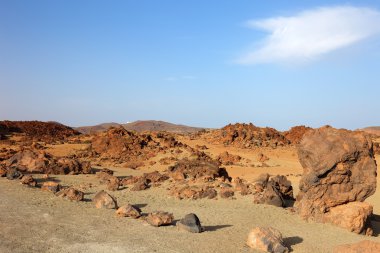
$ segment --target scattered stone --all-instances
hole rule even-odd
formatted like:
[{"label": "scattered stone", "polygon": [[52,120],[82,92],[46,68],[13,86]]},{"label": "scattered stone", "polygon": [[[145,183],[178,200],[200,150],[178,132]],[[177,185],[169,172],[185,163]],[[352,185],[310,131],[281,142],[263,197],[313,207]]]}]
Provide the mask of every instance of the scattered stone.
[{"label": "scattered stone", "polygon": [[108,178],[107,189],[108,190],[113,191],[117,191],[119,189],[120,181],[117,177],[113,176],[111,176]]},{"label": "scattered stone", "polygon": [[56,193],[61,190],[61,185],[56,182],[50,181],[46,181],[48,182],[44,182],[41,187],[41,190],[45,191],[49,191],[55,193]]},{"label": "scattered stone", "polygon": [[8,170],[6,174],[7,179],[11,180],[18,179],[22,178],[23,174],[15,168],[12,168],[8,169]]},{"label": "scattered stone", "polygon": [[36,187],[37,183],[31,175],[26,175],[22,177],[21,180],[21,184],[24,184],[32,187]]},{"label": "scattered stone", "polygon": [[283,242],[282,234],[277,230],[271,227],[256,227],[249,233],[247,241],[247,245],[252,248],[261,251],[272,253],[288,253],[289,249],[284,245],[284,240]]},{"label": "scattered stone", "polygon": [[263,163],[269,160],[269,156],[268,158],[265,154],[261,153],[259,153],[257,157],[257,160],[262,163]]},{"label": "scattered stone", "polygon": [[217,157],[217,159],[221,164],[226,165],[233,165],[241,161],[242,158],[241,157],[237,155],[232,155],[226,151],[222,153]]},{"label": "scattered stone", "polygon": [[84,194],[83,192],[76,189],[72,187],[68,187],[70,188],[63,189],[56,193],[56,196],[61,197],[65,199],[76,201],[82,201],[84,198]]},{"label": "scattered stone", "polygon": [[234,191],[232,189],[226,188],[222,188],[219,193],[220,197],[223,198],[232,198],[234,195]]},{"label": "scattered stone", "polygon": [[176,224],[178,228],[192,233],[201,233],[202,231],[202,227],[199,219],[196,214],[191,213],[189,214],[187,214],[183,219],[179,220]]},{"label": "scattered stone", "polygon": [[131,191],[140,191],[148,189],[150,187],[149,185],[149,181],[143,178],[142,178],[136,183],[135,183],[131,189]]},{"label": "scattered stone", "polygon": [[[367,233],[370,223],[362,222],[358,222],[364,227],[358,228],[358,223],[353,219],[352,215],[363,214],[359,220],[365,221],[369,208],[364,208],[354,204],[354,211],[349,211],[344,207],[333,210],[338,206],[347,204],[351,202],[362,202],[376,191],[376,162],[374,158],[372,141],[369,136],[362,132],[354,132],[342,129],[338,130],[330,127],[323,127],[318,129],[308,131],[304,136],[301,142],[298,146],[298,154],[304,173],[300,181],[300,191],[295,204],[298,213],[305,219],[311,218],[318,222],[330,222],[331,217],[336,217],[337,212],[348,216],[339,218],[343,223],[336,221],[332,223],[346,227],[354,232]],[[350,225],[341,225],[347,222],[355,222]]]},{"label": "scattered stone", "polygon": [[138,182],[139,181],[139,177],[129,176],[127,176],[121,180],[121,185],[125,186],[128,185],[134,184]]},{"label": "scattered stone", "polygon": [[96,207],[96,208],[100,208],[113,209],[117,208],[117,204],[116,199],[106,192],[102,190],[96,194],[92,201],[93,201]]},{"label": "scattered stone", "polygon": [[333,253],[376,253],[380,252],[380,243],[372,241],[366,240],[364,240],[359,242],[351,244],[346,244],[337,246],[333,249]]},{"label": "scattered stone", "polygon": [[5,177],[7,175],[7,171],[4,165],[2,164],[0,164],[0,177]]},{"label": "scattered stone", "polygon": [[141,211],[138,207],[128,204],[123,206],[122,206],[117,209],[116,214],[117,216],[122,217],[130,217],[136,219],[140,217],[141,215]]},{"label": "scattered stone", "polygon": [[155,212],[149,213],[147,217],[146,216],[146,220],[150,225],[158,227],[164,225],[169,225],[173,223],[174,217],[172,213],[165,212],[161,211],[157,211]]}]

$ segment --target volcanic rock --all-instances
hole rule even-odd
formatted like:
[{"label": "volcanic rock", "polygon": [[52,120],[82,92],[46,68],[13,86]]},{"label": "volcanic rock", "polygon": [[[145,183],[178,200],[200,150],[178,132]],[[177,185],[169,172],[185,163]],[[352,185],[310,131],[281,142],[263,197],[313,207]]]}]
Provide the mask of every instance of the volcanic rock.
[{"label": "volcanic rock", "polygon": [[176,224],[178,228],[192,233],[201,233],[202,231],[202,227],[199,219],[196,214],[191,213],[189,214],[187,214],[183,219],[179,220]]},{"label": "volcanic rock", "polygon": [[100,208],[113,209],[117,208],[117,203],[114,197],[113,197],[106,192],[102,190],[96,194],[92,201],[93,201],[96,207],[96,208]]},{"label": "volcanic rock", "polygon": [[11,180],[18,179],[22,178],[23,176],[23,174],[18,170],[14,168],[10,168],[9,170],[8,168],[6,175],[7,179]]},{"label": "volcanic rock", "polygon": [[172,213],[165,212],[161,211],[157,211],[155,212],[149,213],[147,217],[146,216],[146,220],[150,225],[158,227],[164,225],[169,225],[173,223],[174,217]]},{"label": "volcanic rock", "polygon": [[284,240],[283,242],[282,234],[277,230],[271,227],[256,227],[249,233],[247,241],[247,245],[252,248],[256,250],[272,253],[288,253],[289,249],[284,245]]},{"label": "volcanic rock", "polygon": [[29,186],[36,187],[37,183],[31,175],[26,175],[22,177],[21,180],[21,184],[24,184]]},{"label": "volcanic rock", "polygon": [[41,190],[45,191],[49,191],[55,193],[56,193],[61,190],[61,185],[56,182],[50,181],[46,181],[48,182],[44,182],[41,187]]},{"label": "volcanic rock", "polygon": [[238,163],[242,158],[240,156],[231,154],[226,151],[219,155],[217,159],[221,164],[226,165],[232,165]]},{"label": "volcanic rock", "polygon": [[111,176],[108,178],[107,189],[108,190],[113,191],[117,191],[119,189],[120,181],[117,177],[113,176]]},{"label": "volcanic rock", "polygon": [[117,216],[122,217],[129,217],[137,219],[138,218],[141,216],[141,211],[138,207],[128,204],[123,206],[122,206],[117,209],[116,214]]},{"label": "volcanic rock", "polygon": [[284,132],[283,135],[293,144],[299,144],[301,141],[303,137],[308,131],[312,130],[312,128],[304,126],[294,126],[296,127],[292,127],[289,131]]},{"label": "volcanic rock", "polygon": [[376,163],[374,157],[371,139],[365,134],[361,132],[354,132],[346,130],[340,130],[328,127],[308,131],[304,136],[298,148],[298,155],[304,170],[300,183],[300,191],[295,206],[299,214],[306,219],[312,218],[318,222],[329,222],[338,212],[348,217],[340,217],[343,223],[349,222],[356,215],[360,216],[360,222],[364,227],[360,228],[356,227],[357,223],[349,225],[340,225],[348,228],[354,232],[360,231],[365,233],[367,230],[365,220],[370,208],[359,206],[354,203],[355,208],[352,212],[343,207],[333,210],[335,207],[352,202],[361,202],[376,192]]},{"label": "volcanic rock", "polygon": [[220,190],[219,194],[221,198],[230,198],[234,196],[234,191],[232,189],[226,188],[224,188]]},{"label": "volcanic rock", "polygon": [[83,192],[71,187],[64,189],[56,193],[56,196],[61,197],[65,199],[76,201],[82,201],[84,198],[84,194]]}]

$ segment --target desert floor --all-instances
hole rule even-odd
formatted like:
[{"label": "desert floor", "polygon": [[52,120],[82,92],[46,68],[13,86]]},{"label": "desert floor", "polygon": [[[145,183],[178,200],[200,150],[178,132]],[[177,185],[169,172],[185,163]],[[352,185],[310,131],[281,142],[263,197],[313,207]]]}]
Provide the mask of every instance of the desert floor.
[{"label": "desert floor", "polygon": [[[128,203],[138,205],[144,213],[157,210],[170,211],[178,219],[191,212],[197,214],[206,231],[197,235],[178,230],[175,226],[153,227],[140,220],[115,217],[115,210],[96,209],[90,199],[100,190],[105,189],[105,185],[101,185],[95,175],[51,176],[63,185],[71,185],[83,190],[86,194],[86,201],[76,203],[56,197],[52,193],[44,192],[37,188],[29,188],[16,181],[11,181],[0,177],[0,252],[147,252],[256,252],[244,245],[250,230],[257,226],[271,226],[280,230],[283,234],[286,244],[291,247],[292,252],[332,252],[333,247],[337,245],[356,242],[366,239],[380,242],[380,222],[373,221],[375,236],[369,237],[355,234],[331,225],[304,221],[286,209],[270,206],[253,204],[251,196],[241,196],[237,192],[235,199],[201,200],[178,200],[168,195],[165,185],[147,190],[134,192],[126,188],[110,194],[116,197],[119,205]],[[227,170],[232,177],[238,176],[250,180],[262,173],[289,175],[297,194],[298,184],[302,170],[294,148],[286,148],[253,150],[230,148],[214,145],[197,140],[191,140],[184,137],[182,141],[192,146],[205,144],[209,149],[205,151],[215,156],[225,151],[254,161],[260,151],[271,159],[266,163],[271,167],[227,166]],[[168,167],[156,164],[135,170],[120,168],[112,168],[117,176],[135,175],[156,170],[162,171]],[[50,152],[60,154],[82,148],[77,145],[58,145],[50,147]],[[380,213],[380,190],[367,201],[374,206],[375,219]],[[43,182],[42,175],[36,175],[39,180]]]}]

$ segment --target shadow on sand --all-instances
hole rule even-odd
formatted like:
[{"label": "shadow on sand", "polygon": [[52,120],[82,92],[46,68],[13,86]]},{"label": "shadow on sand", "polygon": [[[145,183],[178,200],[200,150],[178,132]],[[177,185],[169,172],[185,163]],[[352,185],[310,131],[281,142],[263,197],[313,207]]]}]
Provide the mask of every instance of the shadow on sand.
[{"label": "shadow on sand", "polygon": [[224,228],[231,227],[233,226],[231,225],[217,225],[213,226],[203,226],[204,231],[216,231]]},{"label": "shadow on sand", "polygon": [[283,239],[285,246],[289,247],[291,253],[293,251],[292,246],[300,243],[304,241],[303,240],[301,237],[297,236],[292,236],[294,237],[287,237]]}]

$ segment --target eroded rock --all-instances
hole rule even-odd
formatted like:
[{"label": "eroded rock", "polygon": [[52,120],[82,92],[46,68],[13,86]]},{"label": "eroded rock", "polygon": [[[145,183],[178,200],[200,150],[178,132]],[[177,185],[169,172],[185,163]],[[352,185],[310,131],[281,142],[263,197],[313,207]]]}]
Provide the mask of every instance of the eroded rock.
[{"label": "eroded rock", "polygon": [[185,217],[177,222],[176,224],[178,228],[192,233],[201,233],[202,231],[202,227],[199,219],[196,214],[191,213],[186,215],[185,216]]},{"label": "eroded rock", "polygon": [[158,227],[164,225],[169,225],[173,223],[174,217],[172,213],[165,212],[161,211],[157,211],[155,212],[149,213],[147,217],[146,216],[146,220],[150,225]]},{"label": "eroded rock", "polygon": [[258,250],[266,252],[275,253],[288,253],[289,249],[284,245],[284,240],[283,242],[282,234],[277,230],[271,227],[256,227],[249,233],[247,241],[247,245],[252,248]]},{"label": "eroded rock", "polygon": [[106,192],[102,190],[96,194],[92,201],[93,201],[96,207],[96,208],[100,208],[113,209],[117,208],[117,203],[115,198]]}]

